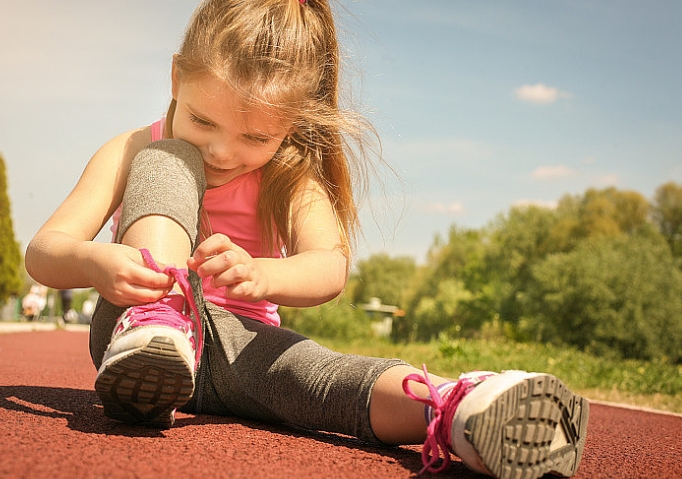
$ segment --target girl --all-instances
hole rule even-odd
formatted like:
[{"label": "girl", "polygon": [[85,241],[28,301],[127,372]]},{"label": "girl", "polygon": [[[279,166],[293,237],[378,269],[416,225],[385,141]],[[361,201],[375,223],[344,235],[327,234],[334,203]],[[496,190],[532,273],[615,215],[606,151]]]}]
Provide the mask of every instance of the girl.
[{"label": "girl", "polygon": [[[171,427],[177,407],[187,412],[237,416],[353,435],[364,440],[388,444],[424,443],[424,468],[435,472],[447,468],[451,450],[476,471],[498,477],[538,477],[550,471],[567,477],[575,473],[585,444],[588,404],[551,375],[515,371],[498,374],[478,371],[451,381],[415,369],[401,361],[339,354],[328,350],[295,333],[279,328],[277,305],[302,307],[320,304],[337,296],[345,286],[357,218],[350,165],[354,152],[362,152],[363,122],[337,105],[339,57],[333,18],[326,0],[207,0],[195,11],[181,47],[172,62],[172,101],[164,121],[114,137],[93,156],[73,191],[29,243],[25,265],[35,279],[54,288],[95,287],[101,297],[93,317],[90,336],[91,357],[98,370],[95,386],[107,416],[129,423]],[[115,242],[106,245],[92,240],[114,213],[116,225]]]}]

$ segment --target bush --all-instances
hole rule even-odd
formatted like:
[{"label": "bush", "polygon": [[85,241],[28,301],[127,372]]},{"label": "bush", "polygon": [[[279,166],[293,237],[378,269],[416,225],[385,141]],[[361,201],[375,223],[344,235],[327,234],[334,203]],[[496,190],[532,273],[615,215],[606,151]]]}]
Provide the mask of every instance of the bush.
[{"label": "bush", "polygon": [[349,303],[339,299],[316,307],[308,308],[280,308],[280,315],[282,319],[282,326],[295,331],[306,336],[311,336],[349,341],[359,339],[372,337],[370,322],[364,311],[357,309]]}]

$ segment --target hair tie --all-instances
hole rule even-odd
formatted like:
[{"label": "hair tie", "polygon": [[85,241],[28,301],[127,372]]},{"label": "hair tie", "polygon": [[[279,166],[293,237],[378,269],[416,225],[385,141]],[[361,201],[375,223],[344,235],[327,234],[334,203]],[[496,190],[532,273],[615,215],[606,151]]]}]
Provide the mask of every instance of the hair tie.
[{"label": "hair tie", "polygon": [[299,2],[301,5],[305,5],[307,2],[307,0],[299,0]]}]

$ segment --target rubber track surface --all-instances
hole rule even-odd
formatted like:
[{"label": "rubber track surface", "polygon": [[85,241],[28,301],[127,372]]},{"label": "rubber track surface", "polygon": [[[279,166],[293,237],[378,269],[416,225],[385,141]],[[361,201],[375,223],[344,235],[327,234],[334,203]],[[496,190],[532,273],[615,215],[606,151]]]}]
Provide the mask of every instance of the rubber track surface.
[{"label": "rubber track surface", "polygon": [[[376,448],[342,436],[290,429],[231,418],[177,414],[175,426],[167,430],[124,425],[105,417],[94,389],[95,370],[89,359],[87,332],[43,331],[0,334],[0,478],[168,478],[359,478],[414,478],[421,467],[420,447]],[[587,444],[576,478],[682,478],[682,417],[593,404],[591,408]],[[455,461],[447,473],[421,477],[471,479],[480,478]]]}]

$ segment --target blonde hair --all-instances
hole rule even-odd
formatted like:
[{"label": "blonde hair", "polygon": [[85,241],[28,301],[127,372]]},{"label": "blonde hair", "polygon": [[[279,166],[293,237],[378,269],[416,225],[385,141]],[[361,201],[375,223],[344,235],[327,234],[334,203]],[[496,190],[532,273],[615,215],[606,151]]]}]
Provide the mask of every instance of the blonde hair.
[{"label": "blonde hair", "polygon": [[[193,77],[210,74],[226,82],[252,106],[274,106],[284,119],[292,123],[293,129],[271,161],[264,166],[258,208],[258,213],[266,247],[273,248],[278,244],[290,251],[294,250],[291,220],[292,200],[312,181],[316,182],[328,196],[336,216],[344,252],[349,258],[352,244],[359,227],[357,209],[353,192],[354,185],[366,189],[363,161],[365,137],[372,129],[361,116],[340,108],[338,86],[340,59],[335,27],[330,6],[325,0],[206,0],[195,11],[175,60],[175,66],[181,76]],[[172,137],[172,119],[176,109],[174,100],[169,107],[166,125],[168,137]]]}]

